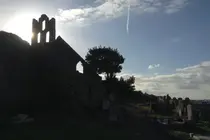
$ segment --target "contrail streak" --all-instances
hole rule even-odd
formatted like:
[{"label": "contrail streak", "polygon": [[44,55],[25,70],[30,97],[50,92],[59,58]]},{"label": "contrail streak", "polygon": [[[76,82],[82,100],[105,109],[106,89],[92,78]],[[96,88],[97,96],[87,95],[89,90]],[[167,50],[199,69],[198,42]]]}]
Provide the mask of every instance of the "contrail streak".
[{"label": "contrail streak", "polygon": [[128,3],[128,11],[127,18],[126,29],[128,35],[129,33],[129,29],[130,15],[130,3]]}]

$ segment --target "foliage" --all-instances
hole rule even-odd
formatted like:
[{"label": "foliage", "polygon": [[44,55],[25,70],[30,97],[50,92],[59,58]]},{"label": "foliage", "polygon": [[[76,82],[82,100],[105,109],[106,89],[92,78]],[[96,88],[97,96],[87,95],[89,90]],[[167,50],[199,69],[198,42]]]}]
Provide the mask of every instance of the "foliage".
[{"label": "foliage", "polygon": [[121,77],[122,78],[117,78],[107,79],[103,81],[103,83],[107,90],[108,94],[112,92],[112,94],[114,93],[119,101],[124,101],[126,98],[126,100],[131,98],[136,95],[134,91],[135,91],[135,87],[134,85],[135,81],[135,77],[131,76],[130,78],[126,79],[125,79]]},{"label": "foliage", "polygon": [[86,56],[85,55],[85,60],[95,69],[98,74],[105,74],[106,78],[106,79],[113,78],[116,76],[116,73],[120,73],[122,69],[122,65],[124,62],[125,58],[119,53],[117,49],[109,48],[111,47],[105,47],[99,46],[89,49],[89,50]]},{"label": "foliage", "polygon": [[119,87],[121,90],[121,92],[125,92],[130,93],[134,91],[135,89],[134,82],[135,84],[135,78],[136,77],[132,76],[131,77],[125,80],[125,79],[121,77],[119,80]]}]

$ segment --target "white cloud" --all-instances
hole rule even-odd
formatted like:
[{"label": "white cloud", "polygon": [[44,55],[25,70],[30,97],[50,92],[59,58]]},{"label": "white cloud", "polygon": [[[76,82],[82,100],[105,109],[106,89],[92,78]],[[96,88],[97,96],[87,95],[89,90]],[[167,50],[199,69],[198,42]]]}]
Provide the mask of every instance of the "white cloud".
[{"label": "white cloud", "polygon": [[210,81],[210,61],[206,61],[197,65],[176,69],[176,72],[172,74],[164,75],[143,76],[139,77],[137,75],[135,85],[136,85],[136,89],[149,92],[149,93],[158,95],[169,94],[172,96],[179,97],[189,97],[193,99],[210,99],[210,87],[209,89]]},{"label": "white cloud", "polygon": [[184,7],[188,2],[188,0],[173,0],[169,1],[169,3],[166,7],[166,13],[170,14],[178,11]]},{"label": "white cloud", "polygon": [[149,65],[148,68],[149,69],[151,70],[152,69],[160,67],[160,64],[151,64],[153,65]]},{"label": "white cloud", "polygon": [[92,5],[97,4],[97,6],[91,6],[91,5],[83,7],[79,7],[76,9],[59,9],[56,18],[61,21],[72,23],[85,23],[87,24],[98,21],[110,19],[113,19],[126,14],[127,12],[128,5],[130,5],[130,10],[137,13],[145,13],[143,12],[151,13],[159,11],[164,11],[164,12],[169,14],[177,12],[181,9],[186,6],[188,0],[96,0]]}]

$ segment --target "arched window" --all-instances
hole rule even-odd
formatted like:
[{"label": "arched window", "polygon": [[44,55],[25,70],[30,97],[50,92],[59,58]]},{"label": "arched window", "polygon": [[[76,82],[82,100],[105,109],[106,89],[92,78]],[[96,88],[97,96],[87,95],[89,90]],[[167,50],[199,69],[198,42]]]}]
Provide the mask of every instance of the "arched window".
[{"label": "arched window", "polygon": [[45,19],[42,23],[42,30],[45,30],[46,26],[46,23]]},{"label": "arched window", "polygon": [[40,43],[41,37],[40,31],[37,36],[37,43]]},{"label": "arched window", "polygon": [[50,34],[49,30],[46,34],[46,42],[49,42],[50,38]]},{"label": "arched window", "polygon": [[83,66],[81,62],[78,62],[76,66],[76,70],[81,73],[83,73]]}]

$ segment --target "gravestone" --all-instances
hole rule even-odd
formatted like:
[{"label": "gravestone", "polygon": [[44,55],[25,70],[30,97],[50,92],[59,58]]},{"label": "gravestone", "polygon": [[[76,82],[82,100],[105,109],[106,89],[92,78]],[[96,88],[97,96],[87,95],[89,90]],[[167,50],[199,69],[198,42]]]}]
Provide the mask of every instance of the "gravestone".
[{"label": "gravestone", "polygon": [[118,109],[116,105],[112,105],[114,106],[111,106],[110,110],[109,119],[111,121],[118,121],[118,112],[119,114]]},{"label": "gravestone", "polygon": [[150,113],[152,113],[153,109],[152,111],[152,104],[150,100],[149,112]]},{"label": "gravestone", "polygon": [[109,110],[110,106],[110,101],[108,99],[104,99],[102,104],[103,110]]},{"label": "gravestone", "polygon": [[182,117],[183,116],[183,112],[184,106],[182,101],[179,101],[177,108],[177,111],[179,115],[179,117]]},{"label": "gravestone", "polygon": [[180,108],[178,109],[179,117],[182,117],[182,110]]},{"label": "gravestone", "polygon": [[188,104],[187,107],[187,116],[189,121],[193,120],[192,119],[192,105]]}]

